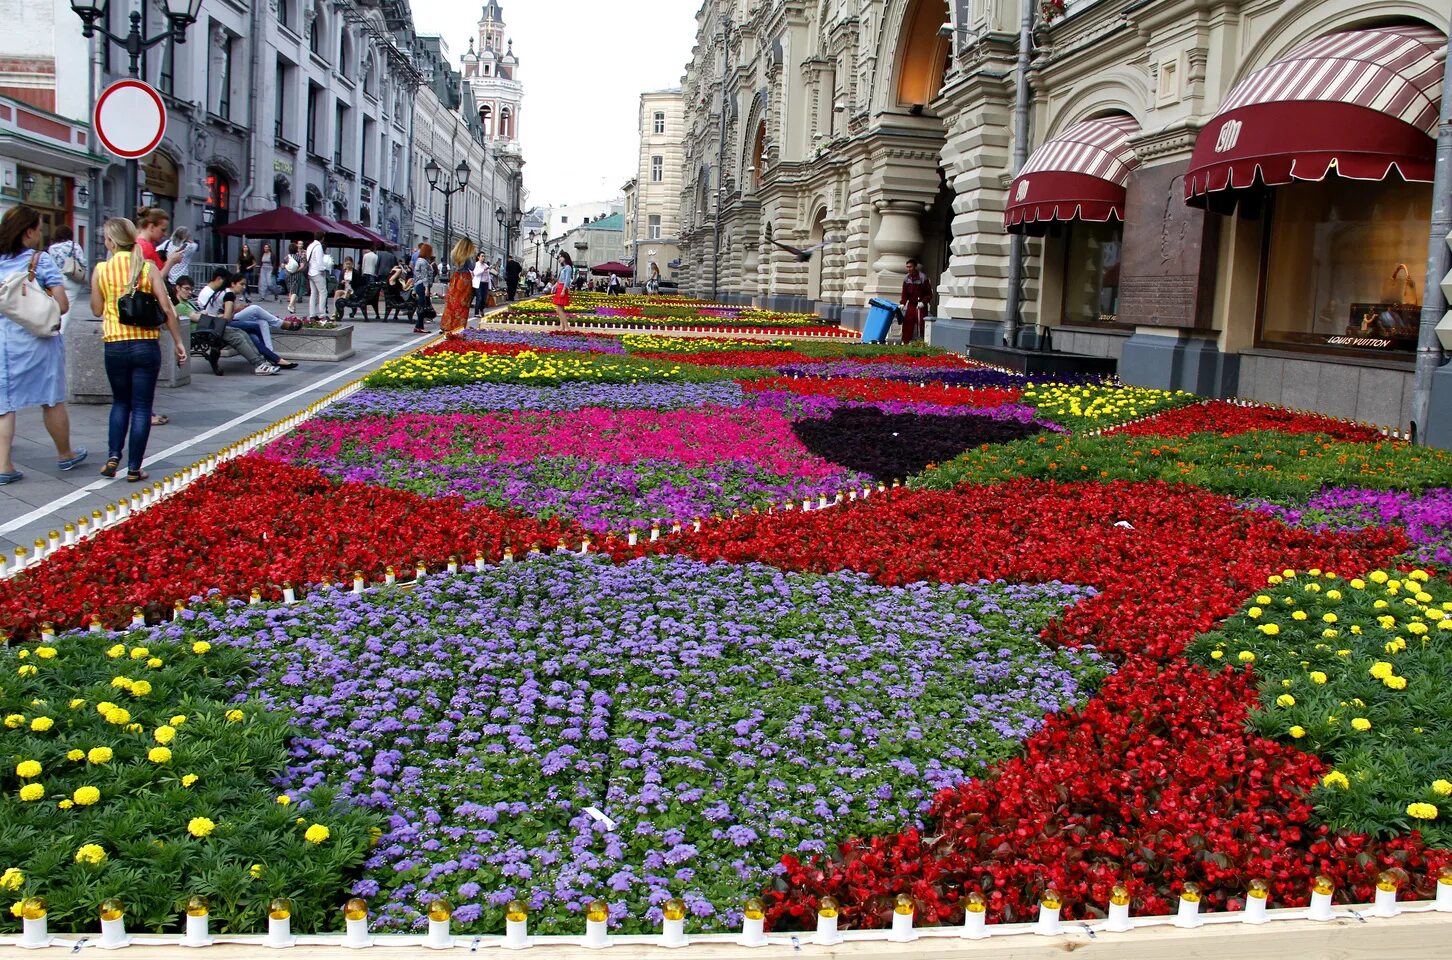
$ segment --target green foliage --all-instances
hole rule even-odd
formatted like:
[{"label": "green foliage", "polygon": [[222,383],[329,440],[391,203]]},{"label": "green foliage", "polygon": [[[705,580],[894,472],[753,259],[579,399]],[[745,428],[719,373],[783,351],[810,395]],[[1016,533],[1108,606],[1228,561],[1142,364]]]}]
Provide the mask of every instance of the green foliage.
[{"label": "green foliage", "polygon": [[1200,433],[1178,438],[1116,434],[1100,436],[1041,435],[1016,442],[973,451],[914,478],[911,485],[920,489],[949,489],[962,483],[977,484],[1001,482],[1020,477],[1066,481],[1149,480],[1188,484],[1237,497],[1279,498],[1310,495],[1325,486],[1354,486],[1375,489],[1418,490],[1445,482],[1452,473],[1452,455],[1438,450],[1393,443],[1342,443],[1320,434],[1292,434],[1270,431],[1232,436]]},{"label": "green foliage", "polygon": [[[284,895],[295,900],[295,930],[336,928],[338,896],[359,873],[369,845],[374,815],[335,804],[333,792],[319,789],[282,805],[272,784],[287,764],[288,719],[251,701],[236,702],[232,689],[251,669],[244,651],[147,639],[137,634],[79,633],[0,655],[0,710],[4,716],[0,808],[0,866],[21,871],[2,884],[16,902],[31,894],[48,899],[51,930],[94,930],[99,902],[114,895],[124,900],[129,929],[153,931],[180,929],[184,899],[196,892],[210,896],[213,932],[262,931],[269,899]],[[304,831],[317,822],[332,834],[319,845],[305,840]],[[43,799],[21,800],[25,786],[43,788]],[[19,928],[13,906],[0,920],[5,928]]]},{"label": "green foliage", "polygon": [[1422,571],[1409,575],[1380,571],[1348,581],[1320,571],[1289,576],[1255,597],[1219,631],[1200,636],[1187,655],[1206,664],[1252,664],[1261,683],[1261,705],[1252,715],[1251,726],[1263,737],[1282,739],[1335,765],[1312,796],[1322,818],[1338,829],[1391,837],[1419,828],[1432,846],[1452,845],[1452,698],[1452,584],[1428,578]]}]

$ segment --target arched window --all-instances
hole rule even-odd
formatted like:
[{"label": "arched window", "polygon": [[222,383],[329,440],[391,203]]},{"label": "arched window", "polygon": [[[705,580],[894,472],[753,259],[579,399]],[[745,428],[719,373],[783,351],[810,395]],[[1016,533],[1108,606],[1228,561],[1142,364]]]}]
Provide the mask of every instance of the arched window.
[{"label": "arched window", "polygon": [[479,114],[482,127],[486,138],[492,138],[493,134],[493,113],[492,109],[488,104],[480,108]]},{"label": "arched window", "polygon": [[350,76],[353,72],[353,42],[349,33],[345,29],[340,37],[339,53],[336,70],[345,77]]},{"label": "arched window", "polygon": [[939,35],[939,28],[951,18],[946,0],[914,0],[908,10],[900,50],[896,85],[898,103],[910,106],[924,106],[932,101],[942,88],[951,57],[951,41]]},{"label": "arched window", "polygon": [[513,135],[512,122],[513,120],[511,112],[508,108],[502,108],[500,116],[500,136],[504,139],[512,139]]}]

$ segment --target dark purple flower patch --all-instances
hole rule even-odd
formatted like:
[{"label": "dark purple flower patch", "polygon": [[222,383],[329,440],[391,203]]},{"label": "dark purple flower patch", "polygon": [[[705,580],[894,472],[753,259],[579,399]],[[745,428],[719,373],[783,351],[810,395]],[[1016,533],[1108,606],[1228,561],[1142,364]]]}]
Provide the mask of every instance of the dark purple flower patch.
[{"label": "dark purple flower patch", "polygon": [[883,480],[904,479],[932,465],[950,460],[967,450],[983,444],[1003,443],[1031,436],[1043,429],[1040,425],[976,416],[943,416],[911,413],[885,414],[874,408],[844,408],[833,411],[828,418],[799,420],[792,428],[805,447],[816,456]]}]

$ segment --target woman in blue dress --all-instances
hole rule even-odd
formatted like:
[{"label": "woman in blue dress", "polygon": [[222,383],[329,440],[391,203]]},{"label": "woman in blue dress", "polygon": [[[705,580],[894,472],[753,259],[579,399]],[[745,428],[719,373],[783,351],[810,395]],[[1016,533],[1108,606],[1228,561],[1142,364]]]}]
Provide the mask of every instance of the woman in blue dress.
[{"label": "woman in blue dress", "polygon": [[[56,446],[59,471],[75,469],[88,455],[84,447],[71,448],[69,416],[65,405],[64,337],[37,338],[0,312],[0,486],[22,481],[24,474],[16,469],[11,455],[18,410],[40,404],[44,424]],[[0,282],[28,269],[32,258],[42,245],[41,215],[32,207],[20,205],[9,210],[0,221]],[[70,309],[59,268],[48,254],[41,252],[36,265],[36,280],[57,302],[63,315]]]}]

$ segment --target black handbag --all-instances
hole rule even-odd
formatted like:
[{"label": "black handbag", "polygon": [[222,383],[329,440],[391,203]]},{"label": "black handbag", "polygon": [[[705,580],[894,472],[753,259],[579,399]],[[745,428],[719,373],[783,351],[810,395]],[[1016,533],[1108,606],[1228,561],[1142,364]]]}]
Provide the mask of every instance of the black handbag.
[{"label": "black handbag", "polygon": [[[154,294],[137,290],[141,274],[145,269],[147,262],[143,261],[141,269],[133,277],[128,291],[117,299],[117,316],[121,324],[144,328],[158,328],[164,325],[165,319],[158,300]],[[136,251],[131,256],[141,256]]]}]

